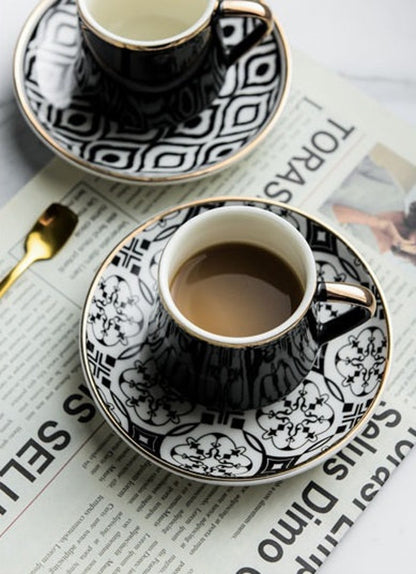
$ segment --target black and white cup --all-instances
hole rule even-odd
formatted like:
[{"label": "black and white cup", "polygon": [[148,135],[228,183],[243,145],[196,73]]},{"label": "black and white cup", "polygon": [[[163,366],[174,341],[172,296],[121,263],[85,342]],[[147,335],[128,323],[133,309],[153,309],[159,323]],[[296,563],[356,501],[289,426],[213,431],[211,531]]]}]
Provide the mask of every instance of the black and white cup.
[{"label": "black and white cup", "polygon": [[[273,27],[273,19],[270,9],[262,0],[174,0],[76,0],[81,30],[81,50],[77,65],[78,81],[85,91],[90,93],[110,116],[117,117],[118,121],[144,130],[167,124],[175,124],[189,119],[206,107],[217,95],[223,84],[227,68],[271,31]],[[230,50],[226,48],[221,31],[220,20],[231,17],[255,18],[257,25]]]},{"label": "black and white cup", "polygon": [[[219,410],[256,408],[277,401],[293,390],[309,374],[321,346],[330,340],[345,333],[369,319],[375,312],[376,304],[373,294],[365,286],[343,283],[318,283],[315,262],[312,251],[303,236],[287,221],[269,211],[249,206],[223,206],[194,217],[179,228],[169,241],[162,254],[158,274],[158,301],[149,325],[149,340],[159,371],[166,381],[194,401]],[[300,302],[287,319],[269,330],[251,336],[231,337],[204,330],[182,313],[175,302],[171,288],[172,280],[183,263],[200,251],[212,246],[227,243],[251,244],[272,252],[291,266],[302,284],[302,294]],[[323,324],[319,319],[319,304],[323,301],[345,303],[351,306],[343,314]]]}]

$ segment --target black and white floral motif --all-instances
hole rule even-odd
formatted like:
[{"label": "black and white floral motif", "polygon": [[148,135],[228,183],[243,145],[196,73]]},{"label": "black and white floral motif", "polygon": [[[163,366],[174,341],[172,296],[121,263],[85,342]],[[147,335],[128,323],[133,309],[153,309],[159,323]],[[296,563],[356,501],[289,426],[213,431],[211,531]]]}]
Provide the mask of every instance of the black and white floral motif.
[{"label": "black and white floral motif", "polygon": [[[132,234],[117,247],[115,256],[102,267],[92,287],[84,309],[81,343],[84,370],[94,398],[99,403],[107,421],[134,449],[165,467],[188,478],[223,484],[260,483],[284,478],[309,468],[342,446],[370,417],[384,386],[390,351],[389,329],[386,310],[377,285],[367,267],[346,243],[323,225],[288,207],[260,200],[229,199],[202,202],[167,212]],[[158,352],[157,342],[148,337],[148,324],[153,311],[152,297],[160,251],[177,228],[190,218],[211,208],[237,203],[255,205],[279,214],[301,231],[311,246],[321,278],[328,281],[340,280],[367,284],[376,295],[378,303],[376,315],[365,324],[325,345],[303,383],[282,399],[257,410],[217,412],[194,403],[171,388],[168,380],[163,380],[155,367],[154,354]],[[333,316],[333,309],[329,307],[318,312],[324,322]],[[291,369],[294,365],[286,364],[280,368]]]},{"label": "black and white floral motif", "polygon": [[252,461],[246,454],[246,447],[237,444],[230,438],[223,434],[217,433],[209,433],[198,437],[190,436],[186,439],[186,443],[180,444],[173,449],[171,455],[182,469],[199,474],[215,477],[229,477],[231,478],[246,475],[252,467]]},{"label": "black and white floral motif", "polygon": [[384,368],[384,360],[386,345],[387,343],[383,331],[379,328],[365,328],[357,334],[353,334],[349,335],[347,344],[344,345],[338,350],[336,358],[336,366],[337,370],[343,377],[343,385],[349,387],[354,395],[361,396],[365,396],[373,392],[377,385]]},{"label": "black and white floral motif", "polygon": [[276,450],[284,451],[295,450],[317,441],[321,435],[329,429],[334,419],[334,409],[330,406],[329,395],[321,392],[317,384],[307,380],[284,399],[273,406],[262,409],[257,418],[259,426],[265,431],[262,436],[263,440],[271,441]]},{"label": "black and white floral motif", "polygon": [[91,325],[96,339],[106,346],[113,346],[120,342],[123,345],[127,345],[129,339],[139,333],[143,326],[143,313],[140,308],[138,296],[132,294],[130,287],[127,281],[115,275],[114,275],[100,281],[95,295],[92,302],[88,320]]},{"label": "black and white floral motif", "polygon": [[[86,74],[91,84],[94,70],[86,70],[79,58],[80,45],[75,0],[51,0],[42,12],[37,12],[28,22],[19,40],[15,72],[18,98],[23,112],[41,138],[53,146],[56,152],[79,165],[104,176],[132,181],[158,182],[188,179],[218,170],[243,155],[265,132],[275,120],[284,100],[288,82],[287,55],[280,31],[276,25],[272,35],[251,50],[229,69],[221,92],[211,105],[194,118],[174,128],[154,128],[142,133],[123,126],[120,121],[110,121],[90,100],[90,96],[83,85]],[[250,19],[226,18],[227,38],[230,46],[239,41],[254,24]]]},{"label": "black and white floral motif", "polygon": [[131,409],[135,412],[132,416],[133,422],[136,417],[138,421],[153,426],[163,426],[169,423],[178,424],[182,416],[188,413],[192,410],[192,404],[188,401],[170,389],[163,386],[158,379],[152,360],[150,358],[147,362],[136,361],[133,368],[129,368],[122,372],[119,385],[121,393],[120,398],[123,400],[127,410]]}]

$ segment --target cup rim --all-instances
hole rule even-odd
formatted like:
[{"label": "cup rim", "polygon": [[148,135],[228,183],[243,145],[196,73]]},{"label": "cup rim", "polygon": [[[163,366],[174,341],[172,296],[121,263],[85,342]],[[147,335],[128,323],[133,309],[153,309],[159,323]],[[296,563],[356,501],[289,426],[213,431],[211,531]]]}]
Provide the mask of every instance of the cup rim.
[{"label": "cup rim", "polygon": [[169,46],[176,45],[183,43],[195,36],[206,26],[219,0],[207,0],[207,6],[196,22],[179,34],[156,40],[142,40],[125,37],[114,33],[110,31],[98,22],[91,13],[87,5],[87,0],[75,0],[77,7],[79,16],[83,24],[92,32],[104,41],[117,47],[133,50],[145,50],[147,51],[165,49]]},{"label": "cup rim", "polygon": [[[303,235],[292,225],[277,214],[252,206],[222,206],[197,215],[183,224],[175,233],[168,242],[163,251],[159,262],[158,275],[158,288],[160,300],[166,311],[177,325],[190,335],[211,345],[225,347],[255,347],[263,345],[281,338],[298,325],[308,312],[316,292],[317,280],[316,263],[311,249]],[[289,318],[272,329],[253,335],[241,337],[231,337],[210,332],[198,326],[185,316],[176,305],[170,292],[169,279],[166,267],[166,260],[176,248],[177,243],[185,233],[198,225],[200,221],[216,217],[220,210],[257,213],[258,217],[271,219],[287,231],[301,247],[302,254],[307,268],[307,277],[302,300]]]}]

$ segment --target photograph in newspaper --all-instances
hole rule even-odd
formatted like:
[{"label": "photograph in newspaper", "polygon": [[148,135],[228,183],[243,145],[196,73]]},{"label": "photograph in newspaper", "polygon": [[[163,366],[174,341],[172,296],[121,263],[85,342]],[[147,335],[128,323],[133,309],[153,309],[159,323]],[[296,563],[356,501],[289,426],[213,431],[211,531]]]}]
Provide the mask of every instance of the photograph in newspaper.
[{"label": "photograph in newspaper", "polygon": [[416,271],[416,167],[384,146],[378,144],[370,151],[326,201],[320,210],[340,225],[351,236],[365,244],[366,248],[371,249],[381,256],[383,261],[400,266],[408,272]]}]

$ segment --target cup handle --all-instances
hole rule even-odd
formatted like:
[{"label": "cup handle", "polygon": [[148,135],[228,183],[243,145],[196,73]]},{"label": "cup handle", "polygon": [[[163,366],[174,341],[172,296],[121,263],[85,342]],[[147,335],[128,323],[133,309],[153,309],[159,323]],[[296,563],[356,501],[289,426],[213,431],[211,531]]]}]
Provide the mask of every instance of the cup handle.
[{"label": "cup handle", "polygon": [[228,50],[224,49],[226,64],[228,67],[234,63],[244,54],[273,30],[273,16],[271,10],[265,3],[255,0],[222,0],[219,5],[218,14],[219,18],[235,17],[252,18],[260,20],[260,23],[253,29],[251,33],[235,46]]},{"label": "cup handle", "polygon": [[325,344],[334,338],[344,334],[349,331],[365,322],[369,319],[374,316],[377,304],[373,293],[367,288],[359,285],[347,283],[326,282],[318,283],[315,299],[318,302],[347,303],[353,307],[337,317],[319,325],[317,335],[319,345]]}]

